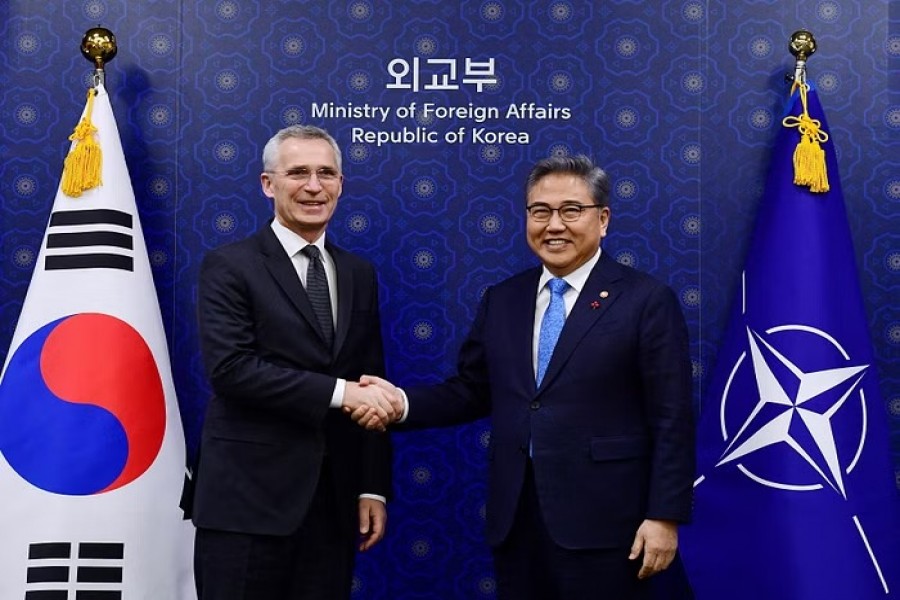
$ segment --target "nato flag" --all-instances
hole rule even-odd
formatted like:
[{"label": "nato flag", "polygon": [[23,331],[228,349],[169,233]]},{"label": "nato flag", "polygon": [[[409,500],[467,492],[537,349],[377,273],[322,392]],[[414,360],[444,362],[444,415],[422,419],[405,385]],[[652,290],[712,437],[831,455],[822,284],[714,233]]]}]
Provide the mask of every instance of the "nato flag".
[{"label": "nato flag", "polygon": [[[792,156],[801,137],[796,128],[780,127],[742,278],[700,417],[694,522],[682,529],[682,554],[697,600],[860,600],[900,598],[900,502],[889,454],[886,413],[879,389],[832,139],[822,143],[831,190],[820,194],[795,184]],[[807,93],[808,114],[829,132],[814,89]],[[797,92],[789,100],[786,114],[797,117],[804,109]]]}]

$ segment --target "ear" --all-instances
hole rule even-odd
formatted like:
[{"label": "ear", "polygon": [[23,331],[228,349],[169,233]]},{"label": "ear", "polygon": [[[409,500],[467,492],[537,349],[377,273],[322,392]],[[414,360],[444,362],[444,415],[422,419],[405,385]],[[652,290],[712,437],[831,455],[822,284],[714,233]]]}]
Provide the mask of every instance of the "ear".
[{"label": "ear", "polygon": [[611,212],[609,207],[604,207],[598,210],[599,214],[601,231],[601,239],[606,237],[611,216]]},{"label": "ear", "polygon": [[262,172],[260,176],[261,187],[264,195],[270,198],[274,198],[273,181],[269,173]]}]

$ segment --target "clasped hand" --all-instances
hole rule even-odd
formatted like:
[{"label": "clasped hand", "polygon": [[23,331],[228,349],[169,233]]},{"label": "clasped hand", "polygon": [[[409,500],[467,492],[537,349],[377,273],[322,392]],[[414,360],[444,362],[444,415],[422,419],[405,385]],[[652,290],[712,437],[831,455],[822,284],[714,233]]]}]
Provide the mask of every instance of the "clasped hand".
[{"label": "clasped hand", "polygon": [[347,382],[342,405],[342,410],[351,417],[353,421],[368,430],[385,431],[388,425],[400,419],[403,415],[404,403],[403,396],[399,389],[389,382],[379,377],[364,375],[359,382]]}]

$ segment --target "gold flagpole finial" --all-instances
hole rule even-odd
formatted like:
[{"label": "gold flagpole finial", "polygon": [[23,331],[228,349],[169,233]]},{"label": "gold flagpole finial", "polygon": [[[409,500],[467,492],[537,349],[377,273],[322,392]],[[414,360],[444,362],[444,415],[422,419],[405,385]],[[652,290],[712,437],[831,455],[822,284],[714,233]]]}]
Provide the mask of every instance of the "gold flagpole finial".
[{"label": "gold flagpole finial", "polygon": [[793,156],[794,170],[794,184],[809,187],[811,192],[820,193],[826,192],[830,190],[824,150],[820,145],[828,140],[828,134],[823,130],[821,121],[810,116],[808,109],[807,95],[810,88],[807,82],[806,71],[806,61],[818,48],[813,34],[806,30],[797,30],[791,36],[788,48],[796,60],[791,94],[799,91],[801,106],[801,114],[797,116],[788,116],[783,119],[783,126],[797,128],[801,136]]},{"label": "gold flagpole finial", "polygon": [[806,30],[801,29],[794,32],[791,36],[788,47],[789,51],[795,58],[794,87],[806,83],[806,60],[816,52],[817,48],[816,42],[812,33]]},{"label": "gold flagpole finial", "polygon": [[88,30],[84,35],[82,39],[80,48],[83,56],[95,65],[95,86],[98,82],[103,83],[105,65],[113,59],[117,53],[117,43],[114,34],[108,29],[101,27],[97,27]]},{"label": "gold flagpole finial", "polygon": [[61,183],[61,190],[70,197],[79,197],[84,191],[102,185],[102,152],[96,138],[97,129],[92,122],[92,113],[97,87],[105,83],[104,66],[115,57],[117,50],[116,38],[111,31],[105,28],[97,27],[88,30],[83,37],[80,48],[83,56],[95,65],[93,87],[87,91],[87,102],[84,115],[69,138],[75,144],[65,159]]}]

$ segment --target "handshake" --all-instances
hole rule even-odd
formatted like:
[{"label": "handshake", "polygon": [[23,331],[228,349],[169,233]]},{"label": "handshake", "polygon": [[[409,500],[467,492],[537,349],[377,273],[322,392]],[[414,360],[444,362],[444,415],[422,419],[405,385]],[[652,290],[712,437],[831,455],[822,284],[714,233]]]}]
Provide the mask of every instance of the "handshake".
[{"label": "handshake", "polygon": [[385,380],[375,376],[363,375],[358,382],[348,381],[345,388],[342,405],[343,412],[349,415],[353,421],[368,430],[385,431],[388,425],[401,419],[404,413],[405,401],[404,395],[396,386]]}]

